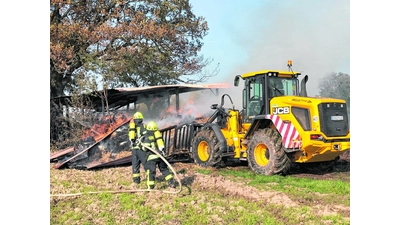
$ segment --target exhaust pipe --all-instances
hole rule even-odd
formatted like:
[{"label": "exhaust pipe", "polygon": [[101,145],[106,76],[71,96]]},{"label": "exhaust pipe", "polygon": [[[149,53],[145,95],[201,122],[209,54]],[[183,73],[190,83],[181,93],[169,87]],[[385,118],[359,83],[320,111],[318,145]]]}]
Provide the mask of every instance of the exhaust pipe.
[{"label": "exhaust pipe", "polygon": [[308,75],[304,75],[306,76],[302,79],[301,83],[301,87],[300,96],[307,97],[306,84],[306,83],[308,80]]}]

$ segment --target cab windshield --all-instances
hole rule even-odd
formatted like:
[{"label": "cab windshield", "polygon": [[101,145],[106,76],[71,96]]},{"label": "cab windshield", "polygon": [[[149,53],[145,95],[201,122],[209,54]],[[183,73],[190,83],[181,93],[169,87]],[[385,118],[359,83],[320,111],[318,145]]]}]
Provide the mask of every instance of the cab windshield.
[{"label": "cab windshield", "polygon": [[269,93],[269,99],[270,99],[277,96],[281,96],[292,95],[297,96],[298,94],[298,80],[295,78],[290,78],[272,77],[268,77],[268,82],[267,80]]}]

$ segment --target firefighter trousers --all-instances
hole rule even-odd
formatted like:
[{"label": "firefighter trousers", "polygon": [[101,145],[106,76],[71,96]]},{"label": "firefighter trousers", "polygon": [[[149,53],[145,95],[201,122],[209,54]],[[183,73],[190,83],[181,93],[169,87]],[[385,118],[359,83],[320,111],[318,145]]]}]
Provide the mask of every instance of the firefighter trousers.
[{"label": "firefighter trousers", "polygon": [[140,166],[141,162],[143,165],[144,161],[141,161],[139,157],[138,152],[142,150],[134,149],[132,149],[132,166],[133,182],[137,183],[138,185],[140,182]]},{"label": "firefighter trousers", "polygon": [[146,182],[147,186],[149,189],[153,189],[155,185],[156,167],[156,160],[158,156],[156,158],[155,156],[157,155],[151,153],[150,151],[146,151],[138,150],[137,153],[136,153],[139,159],[139,161],[141,161],[144,167],[144,169],[146,173]]},{"label": "firefighter trousers", "polygon": [[156,164],[157,165],[159,169],[162,174],[163,178],[167,181],[168,181],[172,178],[173,178],[172,172],[169,169],[167,164],[160,158],[158,158]]}]

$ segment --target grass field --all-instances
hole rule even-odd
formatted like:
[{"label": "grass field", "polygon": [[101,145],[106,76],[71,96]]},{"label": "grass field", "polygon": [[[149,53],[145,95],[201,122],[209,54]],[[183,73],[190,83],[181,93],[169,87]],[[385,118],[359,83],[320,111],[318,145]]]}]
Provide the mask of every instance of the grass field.
[{"label": "grass field", "polygon": [[[324,175],[312,177],[286,176],[270,176],[256,175],[246,167],[228,167],[220,170],[201,168],[193,164],[177,163],[172,165],[179,176],[182,189],[179,193],[173,193],[180,188],[170,189],[163,180],[156,183],[156,191],[147,192],[145,184],[141,183],[137,188],[133,186],[131,180],[131,166],[111,168],[93,171],[69,169],[54,169],[50,163],[50,224],[184,224],[284,224],[350,224],[350,172],[333,173],[327,179]],[[108,192],[128,190],[131,193],[110,193]],[[62,194],[72,194],[81,193],[75,196],[56,196]]]}]

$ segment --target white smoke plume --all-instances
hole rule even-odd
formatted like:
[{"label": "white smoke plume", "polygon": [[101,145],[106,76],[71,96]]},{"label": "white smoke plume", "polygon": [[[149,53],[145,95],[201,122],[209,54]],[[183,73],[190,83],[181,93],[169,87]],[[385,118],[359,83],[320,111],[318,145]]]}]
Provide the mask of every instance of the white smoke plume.
[{"label": "white smoke plume", "polygon": [[[264,1],[261,6],[255,2],[244,1],[229,5],[216,3],[211,7],[204,8],[205,1],[195,1],[194,9],[197,14],[205,16],[206,20],[209,18],[210,31],[204,42],[203,52],[204,56],[212,58],[219,63],[221,68],[217,77],[213,78],[211,82],[233,82],[234,75],[261,70],[287,70],[287,60],[293,60],[293,70],[309,76],[307,90],[309,96],[316,96],[319,90],[318,85],[321,78],[333,72],[350,73],[350,0],[327,0],[323,1],[295,0],[293,1]],[[232,20],[224,19],[228,14],[232,14]]]}]

